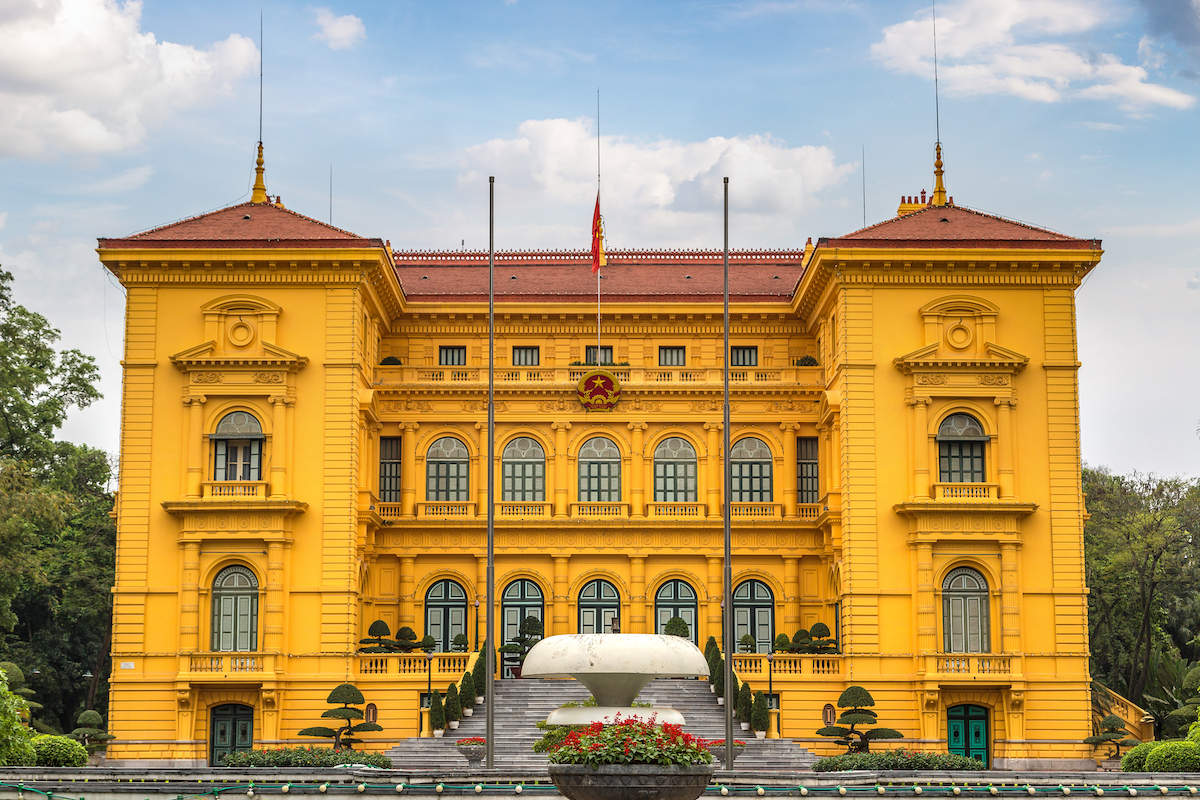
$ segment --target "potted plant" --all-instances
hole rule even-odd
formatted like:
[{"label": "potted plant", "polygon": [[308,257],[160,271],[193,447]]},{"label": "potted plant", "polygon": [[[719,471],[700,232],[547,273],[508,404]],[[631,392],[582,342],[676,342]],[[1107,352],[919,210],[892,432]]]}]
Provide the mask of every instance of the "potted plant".
[{"label": "potted plant", "polygon": [[751,634],[747,633],[742,636],[739,641],[739,647],[742,653],[753,653],[756,649],[756,640]]},{"label": "potted plant", "polygon": [[713,691],[716,695],[718,704],[723,706],[725,701],[725,671],[723,658],[718,657],[716,661],[716,667],[715,672],[712,676]]},{"label": "potted plant", "polygon": [[468,650],[469,642],[465,633],[459,633],[454,636],[451,647],[452,651],[457,652],[465,652]]},{"label": "potted plant", "polygon": [[411,627],[405,626],[396,631],[396,648],[403,652],[410,652],[419,648],[416,634]]},{"label": "potted plant", "polygon": [[441,695],[439,690],[435,689],[432,696],[430,706],[430,723],[434,738],[442,738],[446,725],[446,721],[445,712]]},{"label": "potted plant", "polygon": [[423,637],[418,646],[419,649],[427,653],[433,652],[437,646],[437,642],[432,635],[428,634]]},{"label": "potted plant", "polygon": [[817,654],[832,654],[837,652],[837,645],[836,640],[832,637],[829,627],[823,623],[818,622],[811,627],[810,634],[810,652]]},{"label": "potted plant", "polygon": [[487,683],[487,670],[485,654],[481,652],[476,662],[472,675],[477,706],[482,704],[486,701]]},{"label": "potted plant", "polygon": [[752,695],[748,682],[745,682],[741,684],[737,697],[737,716],[743,731],[747,731],[750,729],[751,717]]},{"label": "potted plant", "polygon": [[[714,758],[714,762],[719,770],[725,764],[726,750],[725,739],[708,740],[707,745]],[[735,760],[746,749],[746,742],[739,740],[734,740],[733,760]]]},{"label": "potted plant", "polygon": [[664,634],[687,638],[690,636],[690,630],[685,620],[680,617],[676,616],[668,620],[664,628]]},{"label": "potted plant", "polygon": [[458,689],[456,684],[451,683],[448,688],[444,706],[444,710],[448,727],[452,730],[456,730],[462,717],[462,711],[458,695]]},{"label": "potted plant", "polygon": [[471,672],[467,671],[460,682],[459,687],[459,698],[464,716],[469,717],[473,715],[473,706],[477,701],[478,697],[474,685],[473,677]]},{"label": "potted plant", "polygon": [[631,796],[650,800],[694,800],[701,795],[711,779],[714,767],[713,758],[704,741],[683,732],[680,726],[667,723],[659,724],[652,720],[618,719],[612,724],[596,723],[570,731],[563,742],[549,753],[549,773],[559,792],[569,800],[622,800]]},{"label": "potted plant", "polygon": [[379,619],[370,624],[368,631],[368,637],[359,640],[359,644],[366,646],[358,648],[360,653],[392,653],[398,649],[398,644],[387,637],[391,635],[390,629],[386,622]]},{"label": "potted plant", "polygon": [[786,653],[791,651],[791,641],[786,633],[780,633],[777,637],[774,644],[774,651],[780,653]]},{"label": "potted plant", "polygon": [[514,676],[519,678],[525,658],[534,645],[543,638],[544,628],[542,621],[537,617],[530,615],[525,618],[519,626],[518,635],[498,649],[500,653],[517,655],[518,665],[512,669]]},{"label": "potted plant", "polygon": [[468,767],[477,767],[486,755],[486,738],[482,737],[470,737],[457,740],[455,744],[457,751],[468,760]]},{"label": "potted plant", "polygon": [[769,724],[769,712],[766,697],[762,691],[755,692],[750,711],[750,726],[754,730],[756,738],[765,738]]}]

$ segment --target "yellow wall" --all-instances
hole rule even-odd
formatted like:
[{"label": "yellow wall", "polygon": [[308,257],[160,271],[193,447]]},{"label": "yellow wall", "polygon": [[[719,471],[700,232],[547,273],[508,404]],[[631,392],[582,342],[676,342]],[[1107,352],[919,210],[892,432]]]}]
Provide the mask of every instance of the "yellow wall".
[{"label": "yellow wall", "polygon": [[[101,251],[101,259],[128,289],[114,632],[110,760],[206,761],[209,708],[230,701],[254,707],[256,743],[277,746],[316,722],[330,687],[350,680],[378,705],[384,730],[366,746],[376,750],[417,732],[417,700],[428,679],[419,661],[357,656],[355,645],[375,618],[424,633],[424,592],[436,579],[453,578],[485,605],[486,304],[421,304],[403,299],[384,250]],[[740,507],[733,523],[735,583],[756,577],[775,594],[775,634],[823,622],[842,633],[836,656],[738,657],[739,674],[765,690],[769,668],[781,699],[783,734],[825,754],[835,749],[814,735],[824,705],[853,683],[874,693],[882,723],[905,732],[905,747],[945,750],[947,707],[970,702],[990,709],[991,754],[999,760],[1091,758],[1084,590],[1073,293],[1096,253],[830,250],[817,248],[791,302],[733,304],[732,345],[757,345],[760,364],[733,385],[732,439],[754,434],[773,450],[774,504]],[[537,582],[546,600],[547,635],[576,631],[578,591],[587,580],[603,576],[620,590],[623,631],[654,631],[654,594],[666,579],[685,579],[699,594],[698,639],[719,635],[721,562],[721,333],[719,304],[606,305],[602,336],[613,348],[625,394],[613,412],[588,414],[574,398],[583,348],[597,336],[592,308],[551,302],[498,306],[496,497],[501,498],[499,453],[513,436],[533,436],[546,452],[546,503],[497,506],[497,593],[518,576]],[[258,651],[242,655],[215,652],[209,640],[212,579],[230,564],[245,564],[259,579]],[[977,568],[989,585],[990,654],[942,655],[941,584],[951,568]],[[211,431],[229,410],[251,411],[264,427],[262,482],[231,498],[211,482]],[[969,498],[937,483],[937,424],[953,410],[975,414],[986,430],[987,483]],[[576,452],[594,433],[609,436],[622,452],[622,503],[606,508],[577,504]],[[698,455],[698,503],[685,509],[653,504],[653,448],[668,435],[686,438]],[[470,502],[428,505],[423,454],[442,435],[457,436],[471,452]],[[380,436],[402,436],[404,499],[386,504],[377,498]],[[820,502],[797,504],[795,436],[819,437]],[[466,345],[469,363],[458,371],[437,367],[438,346]],[[434,681],[458,680],[468,659],[447,655],[435,661]],[[540,367],[509,367],[511,346],[540,345]],[[659,369],[659,345],[686,346],[687,368]],[[401,358],[403,367],[373,366],[386,354]],[[804,354],[816,355],[821,367],[792,366]],[[471,645],[479,614],[469,605]]]}]

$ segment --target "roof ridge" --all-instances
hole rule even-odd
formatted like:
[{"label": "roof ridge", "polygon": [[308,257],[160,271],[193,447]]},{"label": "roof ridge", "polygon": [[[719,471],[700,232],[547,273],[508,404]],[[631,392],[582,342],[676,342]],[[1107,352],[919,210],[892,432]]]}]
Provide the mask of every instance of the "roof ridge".
[{"label": "roof ridge", "polygon": [[1067,240],[1086,241],[1052,229],[1039,226],[1002,216],[998,214],[958,204],[943,206],[935,206],[930,203],[924,207],[904,214],[898,214],[893,217],[836,237],[826,237],[830,240],[840,240],[858,236],[884,226],[893,224],[900,220],[909,219],[934,211],[944,211],[948,209],[955,209],[976,216],[1023,228],[1029,230]]},{"label": "roof ridge", "polygon": [[113,237],[124,239],[136,239],[217,214],[242,208],[260,208],[266,206],[281,212],[285,212],[305,221],[317,224],[331,231],[335,231],[344,235],[339,237],[331,236],[327,238],[342,238],[363,239],[367,238],[300,213],[286,207],[272,203],[262,204],[257,204],[250,201],[244,201],[204,212],[140,231],[123,237]]}]

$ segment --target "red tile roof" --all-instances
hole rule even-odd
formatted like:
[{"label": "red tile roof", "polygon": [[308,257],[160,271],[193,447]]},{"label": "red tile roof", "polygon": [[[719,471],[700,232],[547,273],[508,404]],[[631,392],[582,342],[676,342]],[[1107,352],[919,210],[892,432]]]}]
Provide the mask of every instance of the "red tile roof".
[{"label": "red tile roof", "polygon": [[840,237],[820,239],[819,247],[865,248],[923,248],[1070,249],[1100,249],[1100,240],[1079,239],[959,206],[929,207],[873,225]]},{"label": "red tile roof", "polygon": [[[604,302],[719,302],[723,295],[722,251],[712,250],[633,250],[607,252],[608,265],[601,270],[600,286]],[[590,251],[508,251],[496,253],[495,282],[496,297],[504,302],[542,302],[550,300],[590,303],[595,301],[598,281],[591,271]],[[487,299],[488,253],[481,251],[397,252],[393,253],[398,277],[409,301],[426,302]],[[780,251],[730,251],[730,296],[742,302],[781,302],[791,297],[802,270],[803,250]]]},{"label": "red tile roof", "polygon": [[113,239],[100,238],[101,247],[172,248],[184,247],[261,248],[307,247],[330,248],[382,246],[381,240],[366,238],[273,204],[255,204],[247,202],[176,222],[126,237]]}]

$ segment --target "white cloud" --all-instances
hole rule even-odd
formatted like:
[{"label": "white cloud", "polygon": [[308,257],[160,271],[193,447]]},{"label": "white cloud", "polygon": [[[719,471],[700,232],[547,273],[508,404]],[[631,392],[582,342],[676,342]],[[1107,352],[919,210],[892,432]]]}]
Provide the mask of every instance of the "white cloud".
[{"label": "white cloud", "polygon": [[0,16],[0,132],[0,156],[44,157],[61,153],[97,153],[118,151],[140,143],[149,127],[160,123],[176,110],[198,104],[219,93],[227,92],[236,78],[254,68],[258,51],[250,39],[234,34],[205,50],[164,41],[140,29],[141,2],[130,0],[119,6],[114,0],[16,0]]},{"label": "white cloud", "polygon": [[[718,241],[724,177],[730,176],[731,214],[740,215],[740,233],[749,237],[755,231],[769,231],[777,242],[781,233],[798,232],[801,213],[818,205],[817,194],[833,186],[857,168],[854,164],[837,164],[833,151],[826,146],[790,146],[768,134],[685,142],[670,140],[642,142],[619,137],[603,137],[602,206],[612,247],[691,244],[709,246]],[[460,184],[466,186],[482,183],[489,174],[497,176],[497,206],[513,218],[542,219],[545,224],[512,236],[516,239],[543,241],[551,245],[577,247],[584,241],[596,190],[596,140],[590,119],[529,120],[520,125],[516,138],[494,140],[468,148],[461,163]]]},{"label": "white cloud", "polygon": [[326,42],[332,50],[350,49],[361,41],[366,39],[366,30],[362,19],[353,15],[335,16],[327,7],[314,8],[315,20],[320,29],[312,38],[316,40]]},{"label": "white cloud", "polygon": [[[1151,82],[1145,66],[1126,64],[1113,54],[1094,52],[1076,43],[1081,35],[1113,20],[1116,13],[1105,0],[961,0],[939,7],[938,22],[939,81],[949,92],[961,95],[1006,94],[1046,103],[1082,98],[1115,102],[1125,112],[1135,116],[1156,105],[1180,109],[1192,107],[1196,98],[1172,88]],[[895,71],[932,77],[932,27],[929,12],[922,12],[916,18],[885,28],[882,39],[871,46],[873,56]],[[1154,64],[1152,56],[1145,65]]]},{"label": "white cloud", "polygon": [[1200,270],[1196,270],[1193,278],[1187,280],[1187,288],[1195,290],[1200,289]]},{"label": "white cloud", "polygon": [[1118,124],[1104,122],[1090,121],[1086,121],[1081,124],[1090,129],[1106,131],[1117,131],[1124,130],[1126,126]]}]

